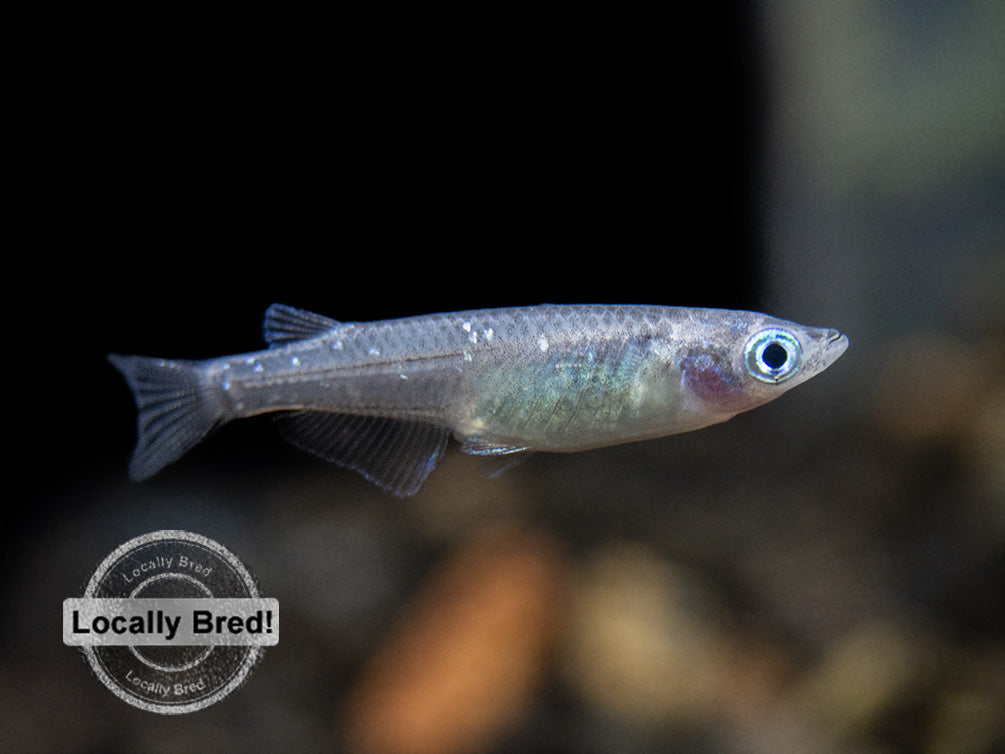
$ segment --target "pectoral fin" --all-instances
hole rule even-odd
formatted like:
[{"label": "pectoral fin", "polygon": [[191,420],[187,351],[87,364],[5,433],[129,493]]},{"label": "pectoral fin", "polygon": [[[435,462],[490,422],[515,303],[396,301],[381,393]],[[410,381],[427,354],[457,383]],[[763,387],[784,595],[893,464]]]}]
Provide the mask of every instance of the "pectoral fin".
[{"label": "pectoral fin", "polygon": [[504,456],[524,452],[529,450],[529,446],[513,444],[501,443],[483,438],[471,437],[462,439],[461,446],[462,451],[473,455],[486,456]]},{"label": "pectoral fin", "polygon": [[485,459],[482,472],[486,478],[495,478],[512,468],[518,465],[533,454],[529,446],[503,443],[482,438],[469,437],[462,440],[461,448],[463,452],[481,457]]},{"label": "pectoral fin", "polygon": [[277,421],[284,438],[298,448],[355,471],[382,488],[396,495],[407,496],[415,494],[442,457],[449,435],[449,429],[425,423],[389,418],[360,416],[322,412],[299,411],[278,415]]}]

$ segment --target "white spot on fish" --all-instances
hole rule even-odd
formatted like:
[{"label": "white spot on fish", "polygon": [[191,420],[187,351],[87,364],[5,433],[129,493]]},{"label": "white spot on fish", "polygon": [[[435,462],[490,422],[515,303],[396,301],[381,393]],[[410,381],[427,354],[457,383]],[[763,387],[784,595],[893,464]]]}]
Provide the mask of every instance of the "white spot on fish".
[{"label": "white spot on fish", "polygon": [[255,364],[256,360],[256,358],[257,357],[251,356],[245,359],[245,365],[250,365],[248,366]]},{"label": "white spot on fish", "polygon": [[543,336],[541,336],[538,341],[538,347],[542,352],[546,352],[549,348],[549,343],[547,339]]},{"label": "white spot on fish", "polygon": [[466,332],[471,332],[471,323],[468,321],[466,321],[462,323],[462,329]]},{"label": "white spot on fish", "polygon": [[343,343],[342,339],[335,340],[330,346],[332,350],[339,350],[337,351],[343,350]]},{"label": "white spot on fish", "polygon": [[221,386],[224,391],[228,391],[230,388],[230,384],[229,380],[224,380]]},{"label": "white spot on fish", "polygon": [[405,374],[401,372],[399,372],[399,378],[403,380],[409,379],[407,378],[409,377]]},{"label": "white spot on fish", "polygon": [[469,341],[474,344],[476,344],[478,339],[478,335],[476,331],[472,331],[469,335]]},{"label": "white spot on fish", "polygon": [[301,362],[300,361],[298,357],[294,356],[293,356],[290,361],[291,365],[295,367],[299,366]]},{"label": "white spot on fish", "polygon": [[264,366],[260,363],[256,363],[254,367],[253,366],[253,371],[257,373],[260,373],[264,371]]},{"label": "white spot on fish", "polygon": [[483,330],[483,336],[486,340],[491,341],[494,336],[494,330],[491,328],[487,328],[489,329]]},{"label": "white spot on fish", "polygon": [[368,354],[371,356],[379,356],[380,354],[380,350],[376,347],[370,347]]},{"label": "white spot on fish", "polygon": [[472,361],[472,356],[470,352],[465,351],[463,354],[463,361],[468,362]]}]

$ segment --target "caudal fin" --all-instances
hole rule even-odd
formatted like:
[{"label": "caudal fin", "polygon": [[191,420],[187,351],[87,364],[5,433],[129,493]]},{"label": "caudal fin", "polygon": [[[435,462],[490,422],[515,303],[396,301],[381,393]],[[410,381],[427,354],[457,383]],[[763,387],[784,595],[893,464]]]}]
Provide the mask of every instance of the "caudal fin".
[{"label": "caudal fin", "polygon": [[175,361],[135,356],[113,355],[107,358],[123,374],[133,393],[138,412],[138,432],[137,443],[129,465],[130,477],[135,481],[146,479],[185,454],[225,420],[219,403],[208,399],[193,362]]}]

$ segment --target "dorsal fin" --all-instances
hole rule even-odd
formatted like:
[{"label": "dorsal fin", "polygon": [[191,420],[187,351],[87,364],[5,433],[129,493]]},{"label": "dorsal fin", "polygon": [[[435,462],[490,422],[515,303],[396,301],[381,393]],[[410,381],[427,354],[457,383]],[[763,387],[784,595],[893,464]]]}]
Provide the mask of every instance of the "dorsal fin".
[{"label": "dorsal fin", "polygon": [[415,494],[442,457],[449,435],[447,428],[420,422],[381,417],[373,417],[311,411],[294,411],[277,416],[277,422],[285,439],[297,447],[327,460],[356,471],[377,485],[399,496],[409,496]]},{"label": "dorsal fin", "polygon": [[341,326],[343,324],[336,320],[307,311],[280,304],[272,304],[266,311],[263,326],[265,340],[270,346],[281,345],[294,341],[309,339]]}]

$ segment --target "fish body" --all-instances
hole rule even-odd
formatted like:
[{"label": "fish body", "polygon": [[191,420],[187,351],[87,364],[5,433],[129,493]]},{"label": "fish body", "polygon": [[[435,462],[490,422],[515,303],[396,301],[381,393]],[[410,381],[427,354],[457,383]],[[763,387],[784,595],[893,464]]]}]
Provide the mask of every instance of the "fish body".
[{"label": "fish body", "polygon": [[386,321],[345,323],[285,306],[272,305],[265,317],[266,350],[196,362],[115,355],[108,357],[127,379],[138,406],[138,443],[129,467],[133,479],[147,478],[180,457],[215,428],[232,420],[269,412],[281,412],[283,435],[297,446],[355,470],[396,495],[414,494],[440,459],[451,434],[468,453],[503,457],[530,451],[572,452],[689,431],[719,422],[767,402],[825,369],[845,351],[849,340],[835,330],[806,327],[755,312],[658,306],[548,305],[427,315]]}]

